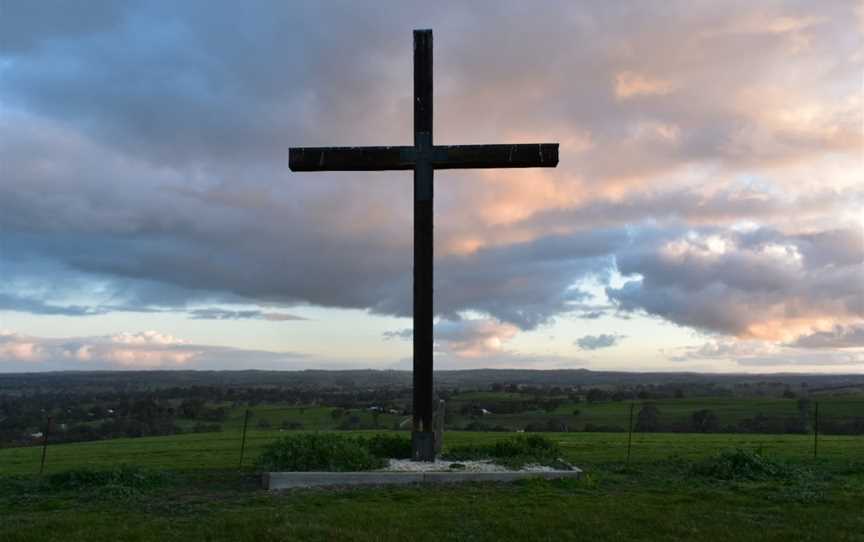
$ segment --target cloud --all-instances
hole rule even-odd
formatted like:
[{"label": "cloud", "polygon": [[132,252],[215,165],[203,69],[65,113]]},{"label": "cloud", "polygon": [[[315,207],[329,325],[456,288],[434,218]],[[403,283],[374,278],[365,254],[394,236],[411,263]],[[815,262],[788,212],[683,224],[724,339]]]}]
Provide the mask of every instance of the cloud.
[{"label": "cloud", "polygon": [[42,300],[29,298],[12,294],[7,294],[0,292],[0,310],[17,311],[40,315],[88,316],[103,314],[110,312],[108,309],[88,306],[76,305],[55,305],[43,302]]},{"label": "cloud", "polygon": [[680,354],[670,356],[672,360],[679,363],[689,363],[700,360],[725,360],[734,362],[738,366],[744,368],[754,368],[763,367],[775,370],[816,370],[827,367],[835,367],[845,371],[864,371],[864,351],[826,349],[779,344],[771,341],[751,340],[738,340],[727,338],[710,340],[699,346],[682,348]]},{"label": "cloud", "polygon": [[463,319],[459,320],[440,320],[434,330],[438,350],[446,354],[452,355],[458,358],[487,358],[491,356],[506,353],[503,345],[517,334],[518,328],[511,324],[505,323],[492,319]]},{"label": "cloud", "polygon": [[618,98],[627,99],[635,96],[658,95],[664,95],[672,92],[674,85],[668,81],[629,71],[624,71],[617,74],[615,78],[615,93]]},{"label": "cloud", "polygon": [[[489,360],[491,356],[502,356],[512,360],[514,353],[509,351],[504,348],[506,342],[515,337],[518,331],[516,326],[493,319],[485,318],[460,318],[452,320],[442,318],[434,326],[435,350],[438,358],[444,357],[454,362],[464,359],[481,359]],[[411,340],[413,336],[413,329],[406,329],[383,332],[385,340],[401,339],[406,340]]]},{"label": "cloud", "polygon": [[310,365],[338,367],[336,362],[311,358],[299,353],[241,349],[191,343],[173,336],[155,331],[125,332],[103,336],[60,338],[35,337],[20,334],[7,330],[0,330],[0,372],[65,370],[205,369],[249,368],[296,369]]},{"label": "cloud", "polygon": [[672,237],[660,236],[634,243],[630,250],[617,254],[618,268],[622,274],[640,276],[618,288],[606,288],[607,295],[625,312],[644,311],[679,324],[738,337],[785,341],[841,323],[861,322],[864,318],[864,301],[860,280],[864,266],[864,240],[859,230],[836,230],[790,235],[765,228],[743,233],[709,229]]},{"label": "cloud", "polygon": [[623,338],[626,338],[622,335],[608,334],[601,334],[597,335],[586,335],[576,340],[575,343],[581,350],[594,350],[612,347],[620,343]]},{"label": "cloud", "polygon": [[801,348],[823,349],[828,348],[834,349],[843,348],[864,348],[864,323],[859,325],[841,326],[835,326],[829,331],[820,331],[807,335],[799,336],[790,346]]},{"label": "cloud", "polygon": [[214,308],[208,308],[206,309],[195,309],[189,311],[190,318],[206,320],[208,319],[223,320],[248,319],[255,319],[273,321],[303,321],[308,319],[285,313],[266,312],[258,310],[230,310]]},{"label": "cloud", "polygon": [[28,364],[28,370],[38,370],[44,365],[50,366],[57,364],[65,367],[92,368],[177,368],[190,365],[202,351],[174,337],[153,331],[135,333],[124,332],[116,335],[75,339],[47,339],[24,336],[8,332],[0,336],[0,362],[5,370],[7,365],[20,367],[22,362]]},{"label": "cloud", "polygon": [[388,331],[383,332],[383,338],[386,340],[392,340],[397,339],[408,340],[413,337],[413,329],[409,328],[404,329]]},{"label": "cloud", "polygon": [[603,280],[611,273],[613,264],[611,254],[629,241],[627,233],[624,229],[574,233],[570,235],[554,235],[536,239],[530,242],[481,249],[469,255],[451,255],[440,259],[439,278],[436,288],[439,312],[452,320],[461,312],[471,310],[490,315],[499,320],[513,324],[522,329],[532,329],[549,321],[557,315],[574,310],[591,296],[576,284],[581,280],[595,277]]}]

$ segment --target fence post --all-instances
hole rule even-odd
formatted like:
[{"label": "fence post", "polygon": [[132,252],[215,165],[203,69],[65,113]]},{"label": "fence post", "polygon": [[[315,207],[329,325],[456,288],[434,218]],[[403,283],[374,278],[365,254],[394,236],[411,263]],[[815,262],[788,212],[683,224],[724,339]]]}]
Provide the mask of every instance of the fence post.
[{"label": "fence post", "polygon": [[634,403],[631,401],[629,409],[628,434],[627,452],[626,459],[626,463],[629,467],[631,455],[632,440],[633,422]]},{"label": "fence post", "polygon": [[250,412],[248,408],[247,408],[244,415],[244,419],[242,431],[241,444],[239,467],[242,471],[242,467],[244,456],[245,450],[246,436],[248,423]]},{"label": "fence post", "polygon": [[818,445],[819,423],[819,405],[818,401],[814,403],[814,445],[813,449],[814,459],[818,459]]},{"label": "fence post", "polygon": [[43,435],[42,451],[40,464],[39,475],[42,476],[44,472],[44,468],[46,459],[48,440],[52,422],[52,417],[48,416],[45,431]]}]

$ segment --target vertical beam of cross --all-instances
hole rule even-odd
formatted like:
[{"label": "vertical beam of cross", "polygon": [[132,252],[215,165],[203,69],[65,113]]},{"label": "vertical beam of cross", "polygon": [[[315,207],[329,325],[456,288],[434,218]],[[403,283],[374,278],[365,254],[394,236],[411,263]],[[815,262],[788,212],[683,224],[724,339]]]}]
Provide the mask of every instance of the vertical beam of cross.
[{"label": "vertical beam of cross", "polygon": [[414,140],[416,152],[414,175],[414,254],[413,359],[413,416],[412,449],[415,460],[434,460],[434,437],[432,429],[434,388],[433,381],[433,214],[434,170],[431,162],[433,139],[433,91],[432,30],[414,30]]},{"label": "vertical beam of cross", "polygon": [[413,408],[412,453],[415,460],[433,461],[435,456],[433,419],[434,413],[433,352],[433,199],[434,169],[554,167],[558,164],[558,144],[518,144],[435,146],[433,142],[433,89],[432,30],[414,30],[414,145],[393,147],[340,147],[290,148],[289,166],[292,171],[414,170],[414,203]]}]

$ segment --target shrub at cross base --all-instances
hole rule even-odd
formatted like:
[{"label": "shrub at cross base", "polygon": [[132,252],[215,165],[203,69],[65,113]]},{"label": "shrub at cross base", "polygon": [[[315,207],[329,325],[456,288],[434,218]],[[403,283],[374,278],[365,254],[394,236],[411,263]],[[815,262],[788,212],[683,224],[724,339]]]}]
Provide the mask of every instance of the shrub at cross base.
[{"label": "shrub at cross base", "polygon": [[376,435],[370,438],[322,433],[307,433],[286,436],[266,446],[257,463],[259,469],[273,471],[327,471],[338,472],[375,470],[386,467],[388,458],[407,458],[411,456],[411,444],[409,440],[395,435]]}]

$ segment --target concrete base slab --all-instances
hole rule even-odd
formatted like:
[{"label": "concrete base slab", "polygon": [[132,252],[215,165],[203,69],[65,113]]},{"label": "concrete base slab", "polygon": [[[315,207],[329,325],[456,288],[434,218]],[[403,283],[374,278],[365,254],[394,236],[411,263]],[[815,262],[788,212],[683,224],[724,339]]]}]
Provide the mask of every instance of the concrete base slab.
[{"label": "concrete base slab", "polygon": [[580,469],[572,470],[534,471],[494,472],[382,472],[378,471],[364,472],[272,472],[264,473],[262,481],[265,489],[276,490],[307,487],[377,485],[434,484],[443,484],[473,482],[511,482],[524,479],[579,479],[582,473]]}]

